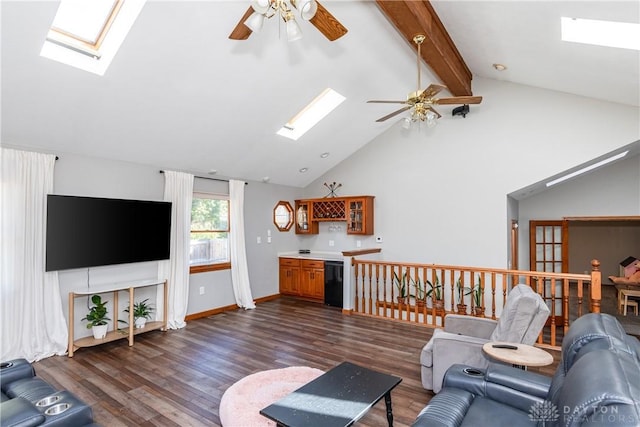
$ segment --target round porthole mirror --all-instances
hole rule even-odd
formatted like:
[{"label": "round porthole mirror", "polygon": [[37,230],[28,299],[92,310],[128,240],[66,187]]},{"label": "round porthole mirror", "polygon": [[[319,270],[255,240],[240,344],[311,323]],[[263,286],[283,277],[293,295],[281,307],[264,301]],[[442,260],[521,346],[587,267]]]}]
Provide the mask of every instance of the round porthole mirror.
[{"label": "round porthole mirror", "polygon": [[293,223],[293,209],[289,202],[285,201],[279,201],[274,209],[273,216],[273,221],[276,227],[280,231],[288,231],[292,227]]}]

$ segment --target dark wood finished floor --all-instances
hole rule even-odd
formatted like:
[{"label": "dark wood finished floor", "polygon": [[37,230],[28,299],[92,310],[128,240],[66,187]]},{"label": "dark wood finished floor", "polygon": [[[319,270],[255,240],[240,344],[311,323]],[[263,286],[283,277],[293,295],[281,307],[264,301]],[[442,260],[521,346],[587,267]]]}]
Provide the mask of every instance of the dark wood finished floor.
[{"label": "dark wood finished floor", "polygon": [[[238,310],[188,322],[185,329],[165,332],[156,331],[136,336],[136,344],[130,348],[125,340],[78,350],[73,357],[53,357],[34,363],[36,373],[57,388],[69,390],[93,407],[95,421],[106,427],[125,426],[220,426],[218,411],[221,397],[228,387],[246,375],[262,370],[293,366],[308,366],[327,370],[343,361],[348,361],[380,371],[402,377],[403,382],[392,391],[393,411],[396,426],[408,426],[433,395],[421,386],[419,359],[420,350],[431,336],[431,329],[423,327],[357,316],[345,316],[337,309],[289,298],[281,298],[259,304],[256,310]],[[358,422],[358,426],[386,426],[385,406],[382,400]],[[542,370],[550,376],[554,366]]]}]

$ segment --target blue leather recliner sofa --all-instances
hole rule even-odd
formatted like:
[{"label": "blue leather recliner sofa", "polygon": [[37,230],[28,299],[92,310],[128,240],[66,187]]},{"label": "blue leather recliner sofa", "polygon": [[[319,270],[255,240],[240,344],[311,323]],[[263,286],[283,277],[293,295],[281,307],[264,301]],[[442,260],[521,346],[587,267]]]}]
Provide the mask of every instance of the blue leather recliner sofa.
[{"label": "blue leather recliner sofa", "polygon": [[414,422],[413,427],[503,426],[507,427],[528,426],[573,426],[640,426],[640,343],[637,338],[627,335],[615,317],[607,314],[591,313],[579,318],[572,324],[562,342],[562,351],[560,363],[553,377],[549,377],[501,364],[490,364],[485,370],[459,364],[454,365],[446,372],[441,392],[433,397]]},{"label": "blue leather recliner sofa", "polygon": [[93,421],[91,407],[81,401],[71,393],[65,390],[59,392],[42,379],[35,376],[35,372],[32,365],[24,358],[0,363],[0,426],[4,427],[61,426],[69,427],[84,426],[97,426]]}]

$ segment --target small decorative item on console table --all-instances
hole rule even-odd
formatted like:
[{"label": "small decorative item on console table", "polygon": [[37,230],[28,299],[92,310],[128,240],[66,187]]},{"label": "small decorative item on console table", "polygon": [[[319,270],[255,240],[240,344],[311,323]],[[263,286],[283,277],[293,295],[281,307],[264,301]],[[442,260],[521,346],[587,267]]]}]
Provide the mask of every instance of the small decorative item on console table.
[{"label": "small decorative item on console table", "polygon": [[[154,309],[148,302],[148,298],[144,300],[133,304],[133,309],[134,323],[136,328],[144,328],[147,320],[150,320]],[[125,308],[124,312],[129,313],[129,308]]]},{"label": "small decorative item on console table", "polygon": [[[127,282],[100,285],[85,289],[69,292],[69,333],[68,356],[73,357],[74,351],[80,348],[93,346],[125,338],[128,338],[129,346],[133,346],[134,342],[134,335],[154,330],[166,331],[168,306],[167,301],[168,286],[166,281],[149,280]],[[105,293],[113,293],[113,302],[114,312],[117,312],[119,292],[127,292],[129,296],[129,307],[133,306],[135,289],[159,285],[163,286],[163,321],[147,322],[144,328],[134,328],[134,313],[132,309],[129,313],[128,328],[123,330],[118,329],[118,321],[116,317],[113,322],[113,330],[109,331],[103,339],[98,340],[91,336],[74,340],[74,303],[76,298],[89,295],[97,295]]]},{"label": "small decorative item on console table", "polygon": [[94,337],[94,339],[103,339],[106,335],[108,327],[108,323],[111,319],[107,317],[107,310],[106,305],[108,301],[103,302],[100,295],[93,295],[90,300],[94,305],[90,307],[89,311],[85,317],[80,320],[88,320],[87,329],[91,329]]}]

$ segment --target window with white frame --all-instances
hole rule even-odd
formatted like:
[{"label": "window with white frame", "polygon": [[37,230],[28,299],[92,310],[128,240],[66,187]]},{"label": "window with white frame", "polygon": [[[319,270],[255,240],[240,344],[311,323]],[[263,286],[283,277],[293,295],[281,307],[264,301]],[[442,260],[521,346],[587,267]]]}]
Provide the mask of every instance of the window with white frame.
[{"label": "window with white frame", "polygon": [[191,216],[190,263],[192,273],[230,268],[229,239],[230,222],[229,217],[229,201],[228,196],[224,196],[204,193],[194,193],[193,198]]}]

